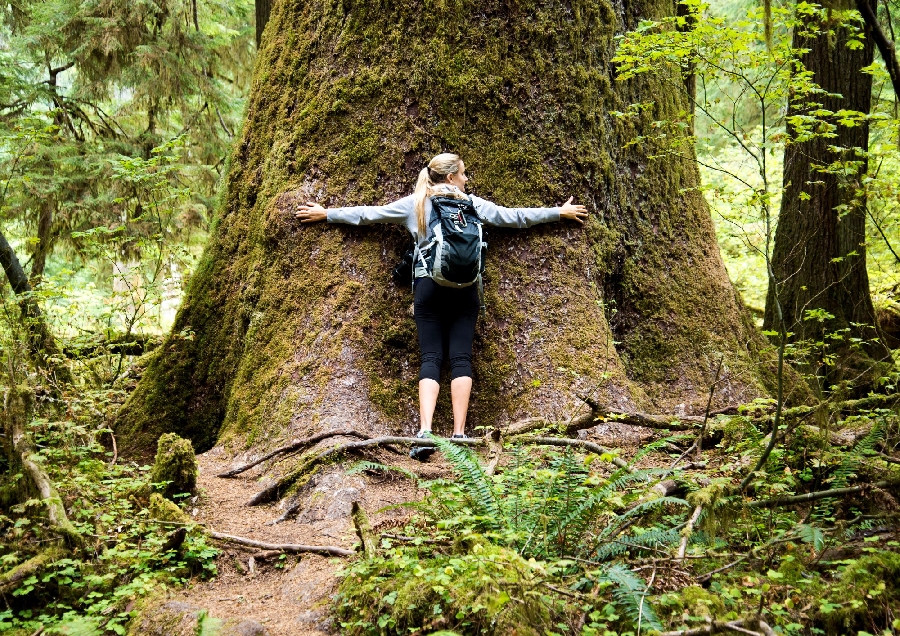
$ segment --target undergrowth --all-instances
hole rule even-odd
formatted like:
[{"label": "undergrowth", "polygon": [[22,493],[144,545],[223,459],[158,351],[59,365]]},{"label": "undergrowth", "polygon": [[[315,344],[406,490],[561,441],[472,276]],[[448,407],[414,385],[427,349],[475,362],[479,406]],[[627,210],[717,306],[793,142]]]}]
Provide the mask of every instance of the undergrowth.
[{"label": "undergrowth", "polygon": [[[704,627],[712,621],[763,620],[779,635],[816,635],[820,634],[889,635],[900,629],[900,592],[890,583],[900,577],[900,547],[895,534],[896,503],[877,509],[865,496],[848,500],[825,498],[801,510],[748,508],[749,498],[735,493],[734,480],[766,446],[765,434],[745,417],[740,426],[726,431],[717,448],[707,452],[717,466],[702,472],[641,467],[652,459],[676,457],[688,441],[672,437],[647,446],[625,469],[608,470],[609,457],[508,446],[496,475],[489,476],[471,449],[435,439],[456,474],[453,480],[418,481],[425,494],[403,527],[381,536],[378,550],[346,567],[334,607],[342,629],[350,635],[424,634],[443,629],[453,634],[630,635]],[[887,441],[897,441],[897,416],[881,409],[835,423],[835,427],[867,425],[870,430],[850,448],[815,447],[803,436],[779,450],[754,480],[754,499],[766,499],[863,482],[885,470],[872,464]],[[355,471],[398,470],[365,461]],[[703,509],[694,527],[686,524],[695,506]],[[676,555],[683,536],[688,536],[683,560]],[[668,496],[659,488],[662,479],[670,483]],[[416,476],[401,469],[400,474],[416,480]]]},{"label": "undergrowth", "polygon": [[[42,554],[50,555],[49,564],[34,571],[2,595],[5,602],[0,608],[0,632],[59,634],[124,634],[136,603],[145,596],[168,585],[180,585],[194,576],[206,577],[216,574],[214,559],[218,551],[209,544],[205,535],[190,524],[183,542],[172,541],[173,531],[184,526],[180,513],[153,493],[155,489],[165,489],[166,483],[151,484],[150,467],[112,461],[114,454],[100,443],[103,438],[109,441],[109,431],[80,422],[78,402],[72,403],[67,420],[34,419],[28,427],[38,449],[35,457],[58,487],[70,519],[85,542],[78,548],[65,550],[53,527],[47,521],[42,500],[31,498],[0,513],[0,578]],[[4,487],[14,490],[25,477],[16,473]]]}]

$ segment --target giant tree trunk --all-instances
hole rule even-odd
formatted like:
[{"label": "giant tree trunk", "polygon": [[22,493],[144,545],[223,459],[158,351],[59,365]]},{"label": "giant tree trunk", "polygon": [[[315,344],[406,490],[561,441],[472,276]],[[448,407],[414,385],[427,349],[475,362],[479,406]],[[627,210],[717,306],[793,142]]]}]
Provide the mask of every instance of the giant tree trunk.
[{"label": "giant tree trunk", "polygon": [[[890,355],[878,332],[866,268],[865,200],[858,195],[867,168],[868,124],[849,126],[837,125],[834,138],[822,136],[786,147],[784,162],[784,190],[773,252],[774,285],[769,286],[764,322],[765,328],[780,333],[779,305],[785,331],[793,334],[792,341],[807,341],[813,346],[808,370],[830,385],[846,378],[863,387],[877,374],[873,360],[887,360]],[[873,43],[867,32],[862,48],[848,48],[848,30],[838,28],[834,36],[804,37],[798,28],[794,36],[794,47],[809,49],[801,60],[827,95],[815,96],[823,108],[835,112],[843,109],[870,113],[872,77],[861,70],[873,62]],[[826,174],[822,169],[836,162],[855,162],[857,170],[842,174]],[[855,7],[853,0],[837,0],[831,8],[845,10]],[[793,103],[788,116],[803,114],[809,106]],[[822,365],[826,355],[838,355],[836,367]],[[851,339],[860,339],[864,342],[857,351],[850,351]],[[825,336],[830,334],[843,334],[843,341]],[[806,313],[815,310],[824,310],[832,319],[819,312]]]},{"label": "giant tree trunk", "polygon": [[[409,433],[417,429],[418,351],[409,288],[391,284],[390,268],[411,240],[399,228],[302,225],[289,213],[294,203],[314,198],[327,206],[382,203],[410,193],[418,171],[433,154],[449,149],[464,156],[476,194],[509,206],[559,205],[571,194],[589,207],[592,216],[585,228],[565,222],[519,231],[488,229],[487,319],[479,321],[475,346],[475,389],[468,428],[540,415],[559,420],[583,408],[579,393],[620,409],[702,411],[718,361],[725,356],[725,379],[715,394],[716,405],[732,404],[761,394],[764,374],[756,360],[758,341],[723,267],[693,160],[653,162],[622,145],[638,131],[607,114],[637,100],[657,100],[642,126],[686,108],[685,98],[642,80],[623,85],[612,78],[613,36],[642,18],[674,12],[671,0],[612,6],[604,0],[503,2],[496,0],[425,4],[285,0],[275,4],[259,55],[246,124],[234,151],[217,226],[170,335],[119,417],[117,432],[132,449],[149,449],[162,431],[178,431],[203,451],[218,441],[265,445],[313,431],[350,425],[372,432]],[[436,432],[449,431],[449,404],[441,402],[436,420]]]}]

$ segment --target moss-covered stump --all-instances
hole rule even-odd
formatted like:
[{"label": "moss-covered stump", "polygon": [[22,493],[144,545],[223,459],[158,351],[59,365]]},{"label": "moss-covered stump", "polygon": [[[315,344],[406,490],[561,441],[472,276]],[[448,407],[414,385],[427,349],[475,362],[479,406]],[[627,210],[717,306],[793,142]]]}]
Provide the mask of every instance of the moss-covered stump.
[{"label": "moss-covered stump", "polygon": [[[399,228],[302,225],[289,212],[296,201],[315,199],[327,206],[382,203],[410,193],[418,171],[437,151],[454,150],[466,160],[475,193],[508,206],[560,205],[570,194],[592,214],[585,228],[564,222],[521,231],[488,229],[487,318],[478,325],[471,427],[538,415],[561,419],[584,407],[576,395],[586,393],[614,408],[701,412],[720,358],[726,361],[713,408],[753,398],[763,392],[759,339],[738,299],[721,260],[693,158],[652,161],[626,142],[686,106],[686,98],[645,80],[617,83],[611,65],[615,33],[675,10],[673,0],[644,0],[623,5],[602,0],[552,1],[451,0],[441,3],[287,0],[276,3],[260,49],[246,123],[233,151],[216,228],[172,330],[118,419],[116,431],[129,451],[147,451],[163,431],[178,431],[203,451],[222,438],[239,447],[266,444],[347,424],[369,432],[408,433],[415,429],[418,352],[408,289],[391,285],[390,269],[410,240]],[[641,122],[624,122],[608,114],[647,99],[655,102]],[[442,402],[436,424],[439,433],[449,422],[449,404]]]},{"label": "moss-covered stump", "polygon": [[151,482],[156,483],[166,483],[162,495],[171,499],[174,495],[185,493],[192,493],[196,491],[199,469],[197,461],[191,441],[180,437],[174,433],[168,433],[161,436],[158,441],[156,455],[151,475]]},{"label": "moss-covered stump", "polygon": [[195,636],[199,634],[206,636],[264,636],[268,633],[264,626],[253,620],[228,619],[224,620],[210,616],[206,610],[190,604],[176,601],[156,601],[147,603],[139,612],[137,616],[132,622],[128,632],[129,636]]}]

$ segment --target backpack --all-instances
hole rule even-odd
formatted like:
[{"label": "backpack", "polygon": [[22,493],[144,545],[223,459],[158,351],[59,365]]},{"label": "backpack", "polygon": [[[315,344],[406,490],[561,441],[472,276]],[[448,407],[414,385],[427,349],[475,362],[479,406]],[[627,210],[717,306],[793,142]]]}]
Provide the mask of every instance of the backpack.
[{"label": "backpack", "polygon": [[461,288],[481,283],[481,279],[484,268],[484,250],[487,244],[483,240],[482,224],[471,200],[439,196],[431,197],[432,210],[428,225],[429,242],[416,252],[416,273],[423,271],[439,285],[448,287]]}]

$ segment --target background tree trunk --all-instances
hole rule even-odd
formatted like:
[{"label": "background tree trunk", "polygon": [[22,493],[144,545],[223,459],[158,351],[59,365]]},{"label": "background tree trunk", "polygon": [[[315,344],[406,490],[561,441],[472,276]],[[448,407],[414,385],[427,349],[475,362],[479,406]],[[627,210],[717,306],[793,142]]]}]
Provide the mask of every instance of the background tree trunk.
[{"label": "background tree trunk", "polygon": [[[784,190],[773,252],[773,269],[777,285],[768,289],[764,323],[766,329],[780,331],[775,303],[776,292],[782,308],[785,330],[794,334],[792,339],[828,343],[832,352],[841,354],[838,367],[827,370],[820,365],[821,356],[814,352],[809,371],[822,376],[829,385],[844,379],[857,379],[857,384],[864,386],[877,374],[872,361],[888,359],[890,355],[877,330],[866,267],[865,200],[858,197],[862,176],[867,172],[867,159],[854,149],[868,150],[868,124],[849,127],[837,125],[835,137],[821,137],[787,146],[784,161]],[[806,68],[814,74],[814,81],[830,95],[815,96],[824,108],[834,112],[845,109],[866,113],[870,112],[872,84],[871,76],[860,71],[873,62],[873,43],[867,32],[862,48],[848,48],[848,32],[839,28],[835,35],[806,38],[795,31],[794,47],[809,49],[802,59]],[[852,174],[826,174],[820,170],[837,161],[856,161],[858,169]],[[834,317],[828,320],[805,319],[806,311],[820,309]],[[860,338],[866,341],[858,355],[849,351],[850,338]],[[835,332],[846,329],[843,342],[824,340],[826,332]],[[855,6],[850,0],[840,0],[831,8],[847,10]],[[788,116],[802,114],[803,108],[792,103]],[[819,27],[828,30],[828,23]]]},{"label": "background tree trunk", "polygon": [[270,17],[273,0],[255,0],[255,26],[257,49],[260,45],[262,40],[262,35]]},{"label": "background tree trunk", "polygon": [[70,371],[64,362],[60,361],[61,353],[36,301],[31,295],[32,289],[27,276],[16,254],[4,235],[0,231],[0,263],[14,293],[19,299],[22,323],[27,339],[27,348],[29,354],[37,366],[48,372],[52,376],[51,380],[57,380],[64,383],[69,383],[73,381]]},{"label": "background tree trunk", "polygon": [[[410,433],[417,429],[418,350],[409,288],[392,285],[389,271],[411,240],[399,227],[302,226],[290,213],[295,202],[315,199],[327,206],[382,203],[411,193],[418,171],[433,154],[449,149],[464,156],[475,193],[508,206],[560,205],[570,194],[587,205],[592,215],[585,228],[566,222],[519,231],[488,228],[487,320],[479,320],[475,346],[475,389],[468,428],[537,415],[561,419],[583,408],[579,393],[619,409],[701,412],[720,357],[726,357],[714,408],[760,395],[766,371],[758,365],[759,340],[724,270],[706,203],[696,190],[698,174],[694,160],[653,162],[622,145],[639,131],[607,114],[637,100],[657,100],[640,127],[684,109],[686,98],[644,80],[618,84],[611,75],[615,33],[675,10],[672,1],[617,5],[591,0],[571,4],[533,0],[518,3],[459,1],[431,6],[310,1],[274,4],[270,38],[262,43],[245,126],[233,152],[218,224],[167,341],[148,364],[140,383],[119,417],[116,434],[134,451],[151,449],[160,432],[177,431],[202,451],[220,440],[238,446],[273,445],[286,438],[348,425],[371,432]],[[436,432],[449,431],[450,413],[445,386],[436,419]]]}]

